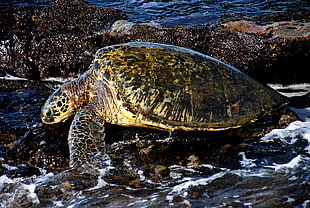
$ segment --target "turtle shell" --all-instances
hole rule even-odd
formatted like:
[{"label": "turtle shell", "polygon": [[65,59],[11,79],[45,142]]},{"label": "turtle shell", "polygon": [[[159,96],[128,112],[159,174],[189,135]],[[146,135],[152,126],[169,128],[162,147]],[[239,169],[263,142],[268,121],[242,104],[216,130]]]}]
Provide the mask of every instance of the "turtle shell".
[{"label": "turtle shell", "polygon": [[117,93],[116,97],[120,102],[123,108],[135,115],[142,116],[156,124],[162,124],[176,129],[193,130],[221,130],[239,127],[257,120],[265,114],[286,104],[287,99],[271,88],[261,83],[232,67],[216,59],[191,50],[175,46],[162,44],[141,42],[134,42],[105,47],[97,51],[94,63],[95,73],[109,86]]}]

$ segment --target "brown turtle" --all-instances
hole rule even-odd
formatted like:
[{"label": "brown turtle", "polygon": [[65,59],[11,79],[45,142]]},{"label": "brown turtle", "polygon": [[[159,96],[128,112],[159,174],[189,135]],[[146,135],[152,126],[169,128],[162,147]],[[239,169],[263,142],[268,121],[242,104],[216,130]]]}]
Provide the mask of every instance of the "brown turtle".
[{"label": "brown turtle", "polygon": [[133,42],[105,47],[97,51],[94,62],[90,69],[77,79],[64,84],[51,95],[42,109],[42,120],[47,124],[62,122],[75,115],[69,133],[70,165],[73,166],[92,159],[104,145],[104,122],[122,126],[143,127],[165,130],[204,131],[220,131],[248,126],[255,121],[266,121],[265,117],[272,118],[273,112],[278,112],[286,106],[288,100],[273,89],[261,83],[232,67],[216,59],[191,50],[175,46],[155,43],[141,42]]}]

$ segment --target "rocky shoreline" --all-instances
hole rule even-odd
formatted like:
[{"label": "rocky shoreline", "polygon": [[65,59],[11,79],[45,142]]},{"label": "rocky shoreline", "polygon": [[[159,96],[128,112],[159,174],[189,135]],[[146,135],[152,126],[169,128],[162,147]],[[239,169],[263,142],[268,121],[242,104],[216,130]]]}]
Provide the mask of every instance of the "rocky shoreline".
[{"label": "rocky shoreline", "polygon": [[238,19],[219,23],[215,25],[200,27],[183,27],[163,28],[155,23],[133,23],[126,21],[127,17],[119,11],[111,8],[99,8],[87,5],[84,1],[59,0],[49,6],[41,8],[31,7],[24,7],[12,8],[0,12],[0,76],[4,77],[8,74],[27,79],[22,81],[0,79],[0,158],[4,164],[10,164],[14,165],[23,164],[18,170],[11,170],[0,165],[0,175],[6,174],[12,177],[30,174],[40,174],[34,166],[49,166],[54,169],[66,167],[68,160],[68,154],[66,142],[69,123],[49,126],[41,123],[40,116],[40,109],[46,99],[52,91],[45,85],[43,81],[52,77],[60,77],[66,79],[75,77],[84,72],[89,66],[97,49],[108,45],[134,41],[146,41],[177,45],[192,49],[214,57],[231,65],[259,80],[266,83],[272,82],[286,84],[310,81],[305,75],[310,56],[310,11],[306,9],[298,10],[267,17],[258,17],[252,20]]},{"label": "rocky shoreline", "polygon": [[262,82],[276,82],[281,83],[294,82],[307,82],[303,72],[309,58],[310,38],[310,10],[303,9],[266,17],[258,17],[252,20],[244,20],[240,19],[221,22],[215,25],[200,27],[183,27],[163,28],[155,23],[137,24],[125,21],[127,17],[118,10],[111,8],[99,8],[87,5],[84,1],[61,0],[42,8],[28,7],[12,8],[1,13],[0,51],[2,55],[0,59],[0,74],[8,73],[16,76],[38,81],[50,77],[74,77],[83,72],[89,67],[96,51],[100,48],[108,45],[134,41],[144,41],[171,44],[186,47],[214,57],[231,65],[246,73]]}]

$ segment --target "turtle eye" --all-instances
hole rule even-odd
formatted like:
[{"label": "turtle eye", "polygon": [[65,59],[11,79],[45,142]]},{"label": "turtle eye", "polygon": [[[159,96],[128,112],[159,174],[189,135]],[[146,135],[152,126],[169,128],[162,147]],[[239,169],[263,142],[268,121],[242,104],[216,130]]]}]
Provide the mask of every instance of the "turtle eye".
[{"label": "turtle eye", "polygon": [[49,108],[45,113],[46,116],[48,117],[52,116],[52,112]]}]

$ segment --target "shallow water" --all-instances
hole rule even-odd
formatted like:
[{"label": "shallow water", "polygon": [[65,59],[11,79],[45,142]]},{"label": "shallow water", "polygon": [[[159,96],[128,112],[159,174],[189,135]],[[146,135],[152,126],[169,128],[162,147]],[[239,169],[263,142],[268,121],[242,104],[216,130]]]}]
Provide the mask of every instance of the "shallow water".
[{"label": "shallow water", "polygon": [[[207,0],[158,0],[154,1],[150,0],[116,0],[112,1],[108,0],[88,0],[89,4],[99,7],[111,7],[119,9],[123,12],[128,15],[130,21],[139,22],[146,22],[155,21],[165,27],[180,26],[194,26],[210,24],[214,23],[223,18],[232,17],[240,17],[251,18],[256,15],[265,15],[274,14],[278,12],[282,12],[289,9],[296,10],[303,8],[310,8],[310,2],[307,0],[284,0],[280,1],[274,0],[234,0],[230,1],[214,0],[211,1]],[[52,4],[52,0],[12,0],[14,1],[0,2],[0,9],[4,9],[14,5],[25,6],[46,6]]]},{"label": "shallow water", "polygon": [[305,7],[310,7],[309,1],[303,0],[299,1],[289,0],[280,1],[270,0],[237,0],[229,1],[215,0],[211,1],[205,0],[159,0],[155,1],[145,0],[130,0],[126,1],[122,0],[111,1],[107,0],[89,0],[90,4],[102,7],[112,7],[117,8],[129,15],[131,21],[140,21],[145,22],[154,21],[161,24],[165,27],[169,27],[177,25],[188,26],[193,26],[209,24],[216,22],[223,17],[252,17],[255,15],[263,15],[272,14],[290,9],[295,9]]},{"label": "shallow water", "polygon": [[[107,155],[103,156],[102,162],[96,166],[70,170],[65,168],[59,172],[52,171],[46,167],[38,167],[39,173],[33,176],[11,178],[7,175],[0,176],[0,207],[168,207],[303,207],[310,207],[310,107],[300,109],[293,109],[302,114],[304,121],[298,121],[291,123],[286,129],[276,129],[261,138],[252,138],[244,139],[224,136],[210,137],[200,134],[173,132],[161,132],[150,130],[141,130],[111,126],[106,127],[106,134],[111,136],[107,140]],[[294,91],[294,96],[303,96],[309,92],[308,83],[288,86],[278,85],[271,85],[281,91],[290,92]],[[21,168],[10,164],[2,164],[2,169],[13,171]]]}]

